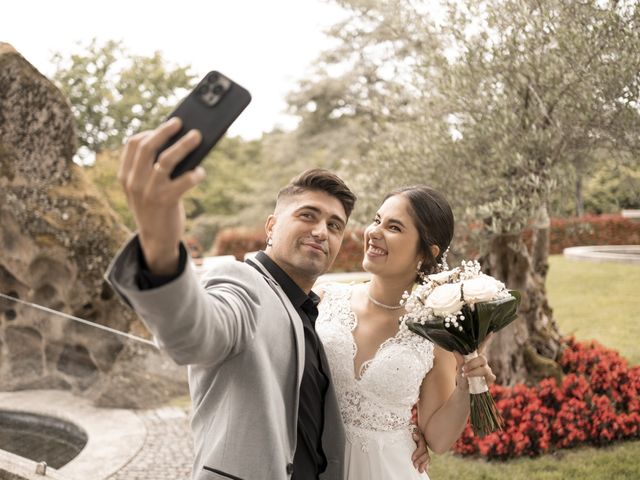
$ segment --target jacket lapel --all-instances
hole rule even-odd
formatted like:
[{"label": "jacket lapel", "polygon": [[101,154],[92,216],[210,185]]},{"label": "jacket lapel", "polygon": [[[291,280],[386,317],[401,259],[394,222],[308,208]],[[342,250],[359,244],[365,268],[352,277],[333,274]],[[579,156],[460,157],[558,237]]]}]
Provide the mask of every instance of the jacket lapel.
[{"label": "jacket lapel", "polygon": [[279,297],[283,304],[287,312],[294,331],[297,355],[297,363],[296,367],[297,373],[297,391],[300,388],[304,366],[305,350],[304,333],[302,321],[294,307],[284,291],[260,261],[256,258],[246,260],[246,263],[257,269],[265,278],[268,283]]}]

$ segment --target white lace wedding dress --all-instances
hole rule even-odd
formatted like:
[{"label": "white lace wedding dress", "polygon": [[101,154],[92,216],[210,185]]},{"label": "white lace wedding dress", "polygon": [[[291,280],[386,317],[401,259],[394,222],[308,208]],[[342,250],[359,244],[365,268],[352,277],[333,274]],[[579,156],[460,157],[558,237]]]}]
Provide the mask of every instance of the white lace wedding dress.
[{"label": "white lace wedding dress", "polygon": [[403,324],[395,336],[385,341],[379,348],[374,357],[363,364],[357,378],[354,369],[354,360],[357,348],[352,333],[359,321],[350,306],[352,286],[336,284],[322,285],[324,292],[315,329],[324,345],[347,434],[345,458],[345,478],[349,480],[392,480],[429,479],[426,473],[421,474],[413,467],[411,456],[416,447],[411,434],[411,408],[417,401],[422,380],[433,365],[433,344],[411,332]]}]

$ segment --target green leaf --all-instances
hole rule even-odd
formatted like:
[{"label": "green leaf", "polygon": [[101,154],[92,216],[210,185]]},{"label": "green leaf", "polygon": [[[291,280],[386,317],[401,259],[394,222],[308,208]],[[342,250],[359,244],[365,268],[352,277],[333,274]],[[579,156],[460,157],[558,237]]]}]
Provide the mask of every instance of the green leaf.
[{"label": "green leaf", "polygon": [[499,331],[517,318],[517,310],[521,300],[521,296],[520,292],[513,290],[508,291],[512,296],[507,298],[489,302],[484,302],[476,304],[476,311],[478,316],[478,320],[481,327],[479,341],[480,343],[489,333]]}]

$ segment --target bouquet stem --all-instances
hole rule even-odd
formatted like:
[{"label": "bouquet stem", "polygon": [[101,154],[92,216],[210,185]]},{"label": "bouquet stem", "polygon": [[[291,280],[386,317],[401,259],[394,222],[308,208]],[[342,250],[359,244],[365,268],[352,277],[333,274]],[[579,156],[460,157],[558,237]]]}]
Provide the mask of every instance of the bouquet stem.
[{"label": "bouquet stem", "polygon": [[[475,435],[481,438],[495,431],[503,429],[503,420],[489,391],[487,383],[483,377],[473,377],[468,379],[470,390],[470,419],[472,428]],[[475,351],[463,357],[467,361],[478,356],[477,352]]]},{"label": "bouquet stem", "polygon": [[481,438],[497,430],[502,430],[503,426],[503,420],[499,412],[496,407],[495,402],[488,391],[483,393],[470,395],[470,416],[471,424],[474,434]]}]

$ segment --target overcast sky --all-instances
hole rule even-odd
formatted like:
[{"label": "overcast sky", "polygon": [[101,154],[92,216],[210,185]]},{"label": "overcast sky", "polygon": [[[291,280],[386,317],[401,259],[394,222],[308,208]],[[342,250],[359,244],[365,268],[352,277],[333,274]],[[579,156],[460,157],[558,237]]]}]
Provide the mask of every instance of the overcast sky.
[{"label": "overcast sky", "polygon": [[294,88],[297,81],[310,72],[310,65],[320,52],[331,45],[331,40],[324,35],[325,30],[346,15],[337,6],[322,0],[240,0],[212,1],[182,0],[175,2],[140,0],[113,0],[98,2],[71,0],[50,1],[14,0],[3,5],[0,21],[0,40],[11,44],[29,61],[47,76],[54,71],[50,61],[53,51],[70,52],[78,50],[77,41],[87,44],[94,36],[100,41],[122,40],[125,47],[135,54],[150,54],[159,49],[167,61],[181,65],[192,64],[194,74],[200,76],[212,69],[219,70],[249,89],[253,97],[252,103],[231,128],[229,133],[252,139],[278,125],[289,128],[296,124],[284,114],[286,93]]}]

